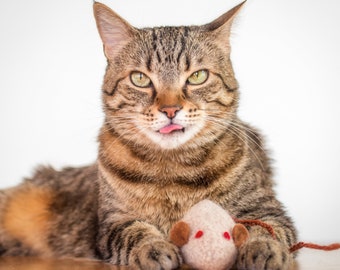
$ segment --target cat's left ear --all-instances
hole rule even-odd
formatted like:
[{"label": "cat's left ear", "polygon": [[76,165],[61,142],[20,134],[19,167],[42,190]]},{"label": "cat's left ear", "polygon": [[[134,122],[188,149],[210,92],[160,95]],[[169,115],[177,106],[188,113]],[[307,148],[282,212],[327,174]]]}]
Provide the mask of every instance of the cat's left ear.
[{"label": "cat's left ear", "polygon": [[105,56],[109,59],[113,59],[119,52],[132,38],[137,30],[108,7],[105,5],[94,1],[93,10],[96,21],[97,27],[104,46],[104,50]]},{"label": "cat's left ear", "polygon": [[217,36],[217,39],[222,41],[226,46],[229,42],[230,33],[233,22],[235,18],[240,11],[243,6],[246,2],[247,1],[244,1],[216,19],[214,21],[203,26],[204,29],[211,32],[215,32]]}]

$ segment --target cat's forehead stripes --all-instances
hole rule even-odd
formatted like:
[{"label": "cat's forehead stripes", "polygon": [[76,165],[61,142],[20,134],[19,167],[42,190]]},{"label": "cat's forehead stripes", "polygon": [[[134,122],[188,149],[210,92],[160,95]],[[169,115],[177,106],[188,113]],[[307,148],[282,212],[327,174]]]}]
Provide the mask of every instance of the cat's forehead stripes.
[{"label": "cat's forehead stripes", "polygon": [[190,27],[157,27],[159,28],[144,29],[142,35],[146,42],[145,44],[147,53],[147,69],[151,72],[167,72],[163,75],[167,78],[174,76],[178,76],[181,72],[189,70],[191,63],[191,58],[188,51],[189,44],[188,43],[188,36],[190,31]]}]

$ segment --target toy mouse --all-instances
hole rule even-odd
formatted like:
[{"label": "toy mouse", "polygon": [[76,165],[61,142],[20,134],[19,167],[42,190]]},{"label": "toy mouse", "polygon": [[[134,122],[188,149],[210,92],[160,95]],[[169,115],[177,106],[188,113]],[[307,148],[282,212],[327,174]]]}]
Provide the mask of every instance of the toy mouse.
[{"label": "toy mouse", "polygon": [[181,252],[185,263],[194,268],[200,270],[226,270],[231,268],[234,264],[238,253],[238,249],[249,237],[248,231],[244,225],[240,224],[236,224],[232,217],[220,206],[209,200],[202,200],[191,208],[180,221],[175,224],[170,231],[170,240],[176,245],[181,248]]},{"label": "toy mouse", "polygon": [[[233,219],[226,210],[209,200],[203,200],[193,206],[184,216],[180,221],[174,224],[170,231],[169,237],[171,242],[178,246],[181,250],[184,261],[189,266],[199,270],[229,270],[234,264],[236,260],[239,247],[247,241],[249,237],[249,233],[247,229],[243,224],[250,226],[262,226],[275,240],[276,236],[274,230],[270,225],[258,220],[247,220]],[[333,250],[340,249],[340,243],[336,243],[323,246],[312,243],[298,242],[288,249],[292,253],[302,248],[309,248],[328,251]]]}]

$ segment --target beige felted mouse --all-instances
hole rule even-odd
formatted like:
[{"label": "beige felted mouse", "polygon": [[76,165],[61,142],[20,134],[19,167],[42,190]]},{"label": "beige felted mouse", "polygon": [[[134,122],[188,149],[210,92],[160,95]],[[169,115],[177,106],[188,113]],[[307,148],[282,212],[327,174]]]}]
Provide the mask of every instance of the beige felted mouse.
[{"label": "beige felted mouse", "polygon": [[209,200],[204,200],[191,207],[182,219],[173,226],[169,236],[171,241],[180,248],[185,263],[191,267],[200,270],[226,270],[231,268],[234,264],[238,253],[238,249],[249,237],[248,229],[242,224],[236,224],[232,217],[221,207],[215,203]]}]

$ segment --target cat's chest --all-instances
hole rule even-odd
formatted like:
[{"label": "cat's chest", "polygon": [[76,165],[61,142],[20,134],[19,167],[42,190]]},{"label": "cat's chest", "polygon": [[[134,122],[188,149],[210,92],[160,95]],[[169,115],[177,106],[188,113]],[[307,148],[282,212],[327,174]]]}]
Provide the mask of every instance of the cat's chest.
[{"label": "cat's chest", "polygon": [[171,186],[159,187],[152,185],[128,185],[119,188],[119,189],[116,193],[115,200],[120,206],[122,211],[126,213],[135,219],[142,220],[150,224],[156,225],[161,231],[167,234],[173,224],[182,218],[189,208],[199,201],[206,197],[205,192],[191,189],[186,187]]},{"label": "cat's chest", "polygon": [[[103,166],[99,166],[101,174],[102,180],[107,183],[106,189],[110,189],[110,200],[104,200],[121,213],[133,219],[142,220],[155,225],[162,231],[167,234],[172,225],[183,217],[190,207],[204,199],[211,198],[215,190],[227,189],[219,180],[208,186],[204,186],[188,184],[182,181],[173,182],[169,184],[162,184],[155,182],[145,182],[141,181],[137,182],[127,181],[116,175]],[[183,179],[182,172],[178,170],[173,169],[173,171],[169,170],[168,177],[171,181],[171,176]],[[196,171],[186,170],[183,174],[188,179],[195,183],[192,179],[193,175],[197,175]],[[157,175],[154,180],[162,181],[164,176]],[[141,170],[139,171],[148,174],[148,171]],[[230,181],[222,181],[222,183],[227,183]],[[160,173],[164,175],[164,171]],[[107,192],[103,192],[105,195]]]},{"label": "cat's chest", "polygon": [[151,224],[155,224],[159,229],[165,233],[168,233],[169,229],[176,221],[180,220],[189,208],[204,197],[204,194],[200,192],[192,192],[192,190],[179,189],[178,187],[150,188],[144,187],[139,193],[135,194],[134,198],[126,203],[127,210],[133,213],[137,219],[141,219]]}]

